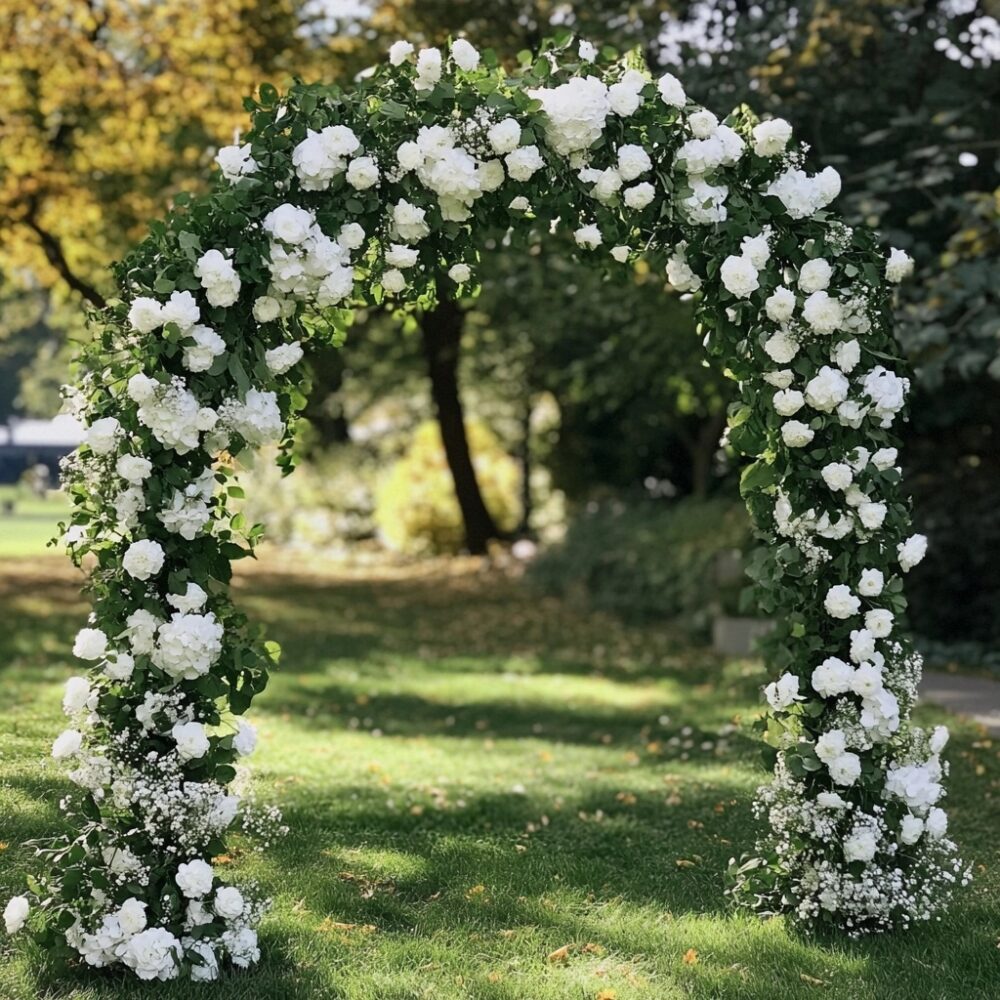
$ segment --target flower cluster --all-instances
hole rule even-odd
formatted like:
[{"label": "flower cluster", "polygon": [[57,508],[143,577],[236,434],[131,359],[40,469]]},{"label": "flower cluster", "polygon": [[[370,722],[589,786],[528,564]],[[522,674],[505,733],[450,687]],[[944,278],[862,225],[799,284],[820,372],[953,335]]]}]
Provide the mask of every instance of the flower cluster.
[{"label": "flower cluster", "polygon": [[[79,791],[86,832],[40,849],[52,870],[32,887],[47,926],[91,965],[123,964],[142,979],[214,978],[224,960],[241,967],[256,961],[261,899],[219,881],[210,863],[241,810],[244,829],[273,836],[281,819],[268,809],[256,819],[234,789],[238,761],[257,745],[253,729],[239,718],[265,684],[278,649],[261,641],[228,596],[232,560],[251,554],[262,533],[234,507],[240,463],[262,444],[276,441],[286,462],[289,425],[303,403],[298,366],[311,339],[341,342],[353,307],[432,300],[446,286],[473,282],[480,232],[520,228],[534,240],[559,227],[572,234],[581,253],[609,266],[628,264],[641,251],[665,263],[669,284],[697,300],[708,347],[740,384],[727,440],[753,459],[741,485],[766,546],[753,567],[763,609],[778,618],[765,737],[776,757],[776,782],[760,795],[772,832],[740,876],[740,895],[766,908],[792,898],[798,917],[835,923],[853,933],[928,917],[963,873],[944,831],[942,734],[924,735],[907,723],[921,668],[897,626],[905,606],[900,578],[923,557],[927,540],[911,533],[892,428],[905,407],[909,381],[893,369],[888,286],[908,276],[910,259],[821,212],[840,191],[836,171],[808,174],[786,121],[759,121],[744,109],[724,120],[690,102],[676,77],[651,78],[634,64],[600,64],[595,46],[555,44],[516,74],[506,74],[464,39],[447,51],[396,42],[385,65],[344,93],[299,83],[284,97],[264,87],[244,143],[220,150],[218,190],[174,212],[116,270],[120,296],[108,307],[67,401],[88,427],[85,442],[63,469],[76,505],[63,537],[75,561],[93,558],[93,614],[73,645],[90,672],[68,684],[64,704],[71,723],[52,745]],[[29,897],[15,897],[4,914],[11,933],[34,920]]]}]

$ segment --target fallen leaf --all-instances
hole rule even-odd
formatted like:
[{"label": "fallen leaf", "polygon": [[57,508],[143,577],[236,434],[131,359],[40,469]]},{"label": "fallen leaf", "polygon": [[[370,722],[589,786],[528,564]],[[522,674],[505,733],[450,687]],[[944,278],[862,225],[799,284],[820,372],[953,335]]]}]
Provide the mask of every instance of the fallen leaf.
[{"label": "fallen leaf", "polygon": [[824,986],[828,984],[825,981],[808,975],[802,972],[799,977],[801,981],[814,986]]},{"label": "fallen leaf", "polygon": [[549,963],[568,963],[571,945],[565,945],[548,954],[547,959]]},{"label": "fallen leaf", "polygon": [[377,930],[376,925],[348,923],[334,921],[330,918],[325,918],[317,929],[322,932],[345,932],[359,931],[366,934],[375,932]]},{"label": "fallen leaf", "polygon": [[596,994],[595,1000],[616,1000],[617,996],[617,990],[608,988],[610,989],[603,989]]},{"label": "fallen leaf", "polygon": [[697,950],[693,948],[689,948],[684,954],[682,960],[685,965],[694,965],[698,964],[698,954]]},{"label": "fallen leaf", "polygon": [[605,949],[602,945],[595,943],[586,943],[581,950],[584,954],[592,954],[600,956],[605,953]]}]

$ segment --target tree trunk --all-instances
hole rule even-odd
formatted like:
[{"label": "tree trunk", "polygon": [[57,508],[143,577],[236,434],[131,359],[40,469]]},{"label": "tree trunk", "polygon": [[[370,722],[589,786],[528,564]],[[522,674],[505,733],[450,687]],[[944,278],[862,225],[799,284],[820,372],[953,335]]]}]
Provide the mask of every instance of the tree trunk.
[{"label": "tree trunk", "polygon": [[701,499],[707,497],[711,473],[711,464],[719,443],[719,439],[725,424],[725,417],[721,413],[710,417],[700,426],[694,446],[691,450],[692,468],[692,496]]},{"label": "tree trunk", "polygon": [[464,525],[467,549],[472,554],[486,554],[489,541],[499,537],[498,529],[483,500],[476,477],[467,439],[458,381],[458,366],[463,325],[463,315],[455,302],[441,297],[435,308],[422,314],[420,325],[431,390],[444,447]]}]

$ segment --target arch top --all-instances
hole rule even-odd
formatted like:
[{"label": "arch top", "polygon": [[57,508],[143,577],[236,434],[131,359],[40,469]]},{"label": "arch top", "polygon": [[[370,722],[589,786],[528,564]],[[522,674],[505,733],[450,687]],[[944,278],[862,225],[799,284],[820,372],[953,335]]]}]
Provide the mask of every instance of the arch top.
[{"label": "arch top", "polygon": [[[94,556],[92,619],[73,649],[93,667],[66,690],[69,724],[52,753],[70,762],[82,813],[80,833],[52,844],[49,873],[34,886],[49,940],[61,939],[91,965],[125,964],[142,978],[214,978],[224,959],[242,967],[256,961],[260,896],[224,885],[210,864],[241,805],[229,788],[237,761],[256,745],[252,727],[242,719],[278,656],[230,600],[230,562],[252,552],[261,535],[233,509],[240,456],[267,443],[288,443],[295,413],[303,404],[301,363],[310,339],[342,336],[354,306],[428,301],[440,280],[469,295],[478,283],[478,248],[485,233],[570,232],[581,256],[623,267],[641,253],[661,254],[672,288],[693,298],[708,348],[740,386],[727,431],[728,445],[749,459],[740,485],[764,546],[750,567],[763,611],[777,619],[763,731],[776,775],[757,800],[771,827],[753,857],[735,869],[735,894],[751,905],[859,934],[928,919],[966,876],[941,809],[944,732],[925,733],[908,723],[921,665],[901,629],[903,575],[922,558],[927,540],[911,532],[894,431],[909,389],[891,330],[891,285],[909,275],[913,262],[827,211],[841,186],[831,167],[810,174],[786,121],[759,121],[744,107],[723,120],[693,103],[670,73],[655,79],[632,59],[605,59],[588,42],[551,45],[510,73],[461,38],[444,51],[396,42],[386,63],[350,88],[297,83],[283,96],[268,84],[247,104],[252,127],[242,142],[219,151],[220,182],[207,196],[175,198],[175,209],[115,270],[120,295],[101,315],[68,402],[88,427],[86,441],[64,469],[75,508],[64,538],[75,561]],[[10,924],[19,927],[30,901],[19,896]]]}]

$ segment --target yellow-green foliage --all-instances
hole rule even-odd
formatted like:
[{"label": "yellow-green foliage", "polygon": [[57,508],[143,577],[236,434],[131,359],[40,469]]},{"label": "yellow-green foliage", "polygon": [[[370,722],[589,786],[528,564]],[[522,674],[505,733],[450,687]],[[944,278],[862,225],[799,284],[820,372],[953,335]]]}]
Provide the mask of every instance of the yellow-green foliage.
[{"label": "yellow-green foliage", "polygon": [[[391,548],[408,553],[452,553],[461,550],[464,540],[463,525],[437,422],[427,421],[418,426],[408,450],[392,467],[377,490],[375,520],[382,538]],[[520,472],[518,464],[506,453],[492,431],[480,421],[467,422],[467,435],[478,482],[486,505],[501,529],[512,530],[520,518]]]}]

